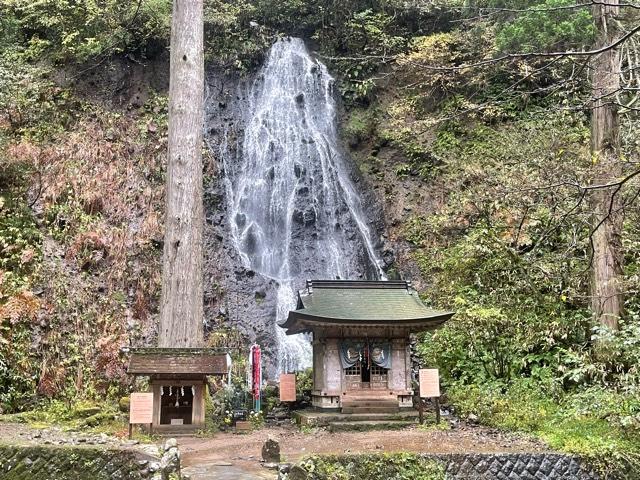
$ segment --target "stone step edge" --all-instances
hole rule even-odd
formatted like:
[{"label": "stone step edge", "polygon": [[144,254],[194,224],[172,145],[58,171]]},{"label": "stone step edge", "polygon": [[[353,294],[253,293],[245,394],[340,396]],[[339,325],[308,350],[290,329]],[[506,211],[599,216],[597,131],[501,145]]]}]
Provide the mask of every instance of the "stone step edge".
[{"label": "stone step edge", "polygon": [[385,430],[402,429],[414,425],[415,423],[410,421],[394,420],[389,421],[383,420],[377,420],[375,421],[363,421],[341,422],[330,422],[328,428],[330,432],[347,431]]}]

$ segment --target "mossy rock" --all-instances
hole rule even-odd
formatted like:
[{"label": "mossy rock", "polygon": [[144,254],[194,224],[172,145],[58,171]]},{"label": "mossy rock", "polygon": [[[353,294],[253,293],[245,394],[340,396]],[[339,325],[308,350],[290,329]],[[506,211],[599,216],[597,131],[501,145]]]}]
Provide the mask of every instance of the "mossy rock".
[{"label": "mossy rock", "polygon": [[130,398],[129,396],[125,396],[121,398],[120,399],[118,403],[119,409],[122,413],[128,413],[130,409]]},{"label": "mossy rock", "polygon": [[82,421],[80,425],[85,426],[94,427],[112,420],[116,418],[115,414],[111,413],[98,413],[87,418]]},{"label": "mossy rock", "polygon": [[289,480],[307,480],[308,478],[308,472],[302,467],[298,465],[295,465],[291,467],[291,468],[288,476]]},{"label": "mossy rock", "polygon": [[98,406],[86,406],[88,407],[83,407],[75,409],[75,416],[79,418],[88,418],[94,416],[98,414],[102,411],[102,408]]},{"label": "mossy rock", "polygon": [[22,413],[6,414],[0,415],[0,422],[9,423],[26,423],[30,420],[29,419],[27,414],[26,416],[24,412]]}]

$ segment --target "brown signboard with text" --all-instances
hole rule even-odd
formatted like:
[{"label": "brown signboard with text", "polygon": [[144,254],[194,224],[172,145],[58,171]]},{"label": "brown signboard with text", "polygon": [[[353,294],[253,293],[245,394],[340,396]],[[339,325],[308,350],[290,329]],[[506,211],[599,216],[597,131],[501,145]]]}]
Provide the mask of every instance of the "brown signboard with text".
[{"label": "brown signboard with text", "polygon": [[295,374],[280,374],[279,390],[280,394],[280,402],[296,402],[296,381]]},{"label": "brown signboard with text", "polygon": [[440,396],[439,375],[438,369],[420,369],[419,372],[420,397],[427,398],[438,397]]},{"label": "brown signboard with text", "polygon": [[238,420],[235,425],[236,429],[236,431],[248,432],[252,430],[252,425],[250,421],[244,421]]},{"label": "brown signboard with text", "polygon": [[130,396],[130,424],[153,424],[153,393],[132,393]]}]

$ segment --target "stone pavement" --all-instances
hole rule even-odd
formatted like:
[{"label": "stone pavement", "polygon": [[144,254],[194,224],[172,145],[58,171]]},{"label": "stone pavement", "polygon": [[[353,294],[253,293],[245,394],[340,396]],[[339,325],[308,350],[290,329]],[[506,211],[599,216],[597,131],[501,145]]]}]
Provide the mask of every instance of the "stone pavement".
[{"label": "stone pavement", "polygon": [[278,477],[276,472],[267,470],[259,473],[245,471],[240,467],[227,462],[213,462],[215,463],[203,464],[183,468],[182,473],[190,476],[191,480],[274,480]]}]

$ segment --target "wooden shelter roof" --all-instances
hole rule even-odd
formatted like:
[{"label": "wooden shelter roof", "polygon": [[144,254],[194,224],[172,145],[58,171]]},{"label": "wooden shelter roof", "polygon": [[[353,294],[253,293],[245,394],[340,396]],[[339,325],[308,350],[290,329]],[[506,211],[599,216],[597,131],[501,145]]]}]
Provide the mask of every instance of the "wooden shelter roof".
[{"label": "wooden shelter roof", "polygon": [[227,352],[219,349],[199,348],[137,348],[130,350],[130,358],[127,371],[129,374],[144,375],[171,374],[179,374],[220,375],[228,373],[231,361]]},{"label": "wooden shelter roof", "polygon": [[280,327],[287,329],[287,334],[293,334],[312,331],[316,328],[332,326],[388,326],[405,327],[413,332],[436,328],[449,319],[455,312],[433,310],[425,306],[409,282],[403,281],[339,281],[313,280],[307,282],[306,288],[298,292],[298,302],[297,309],[290,312],[288,318]]}]

